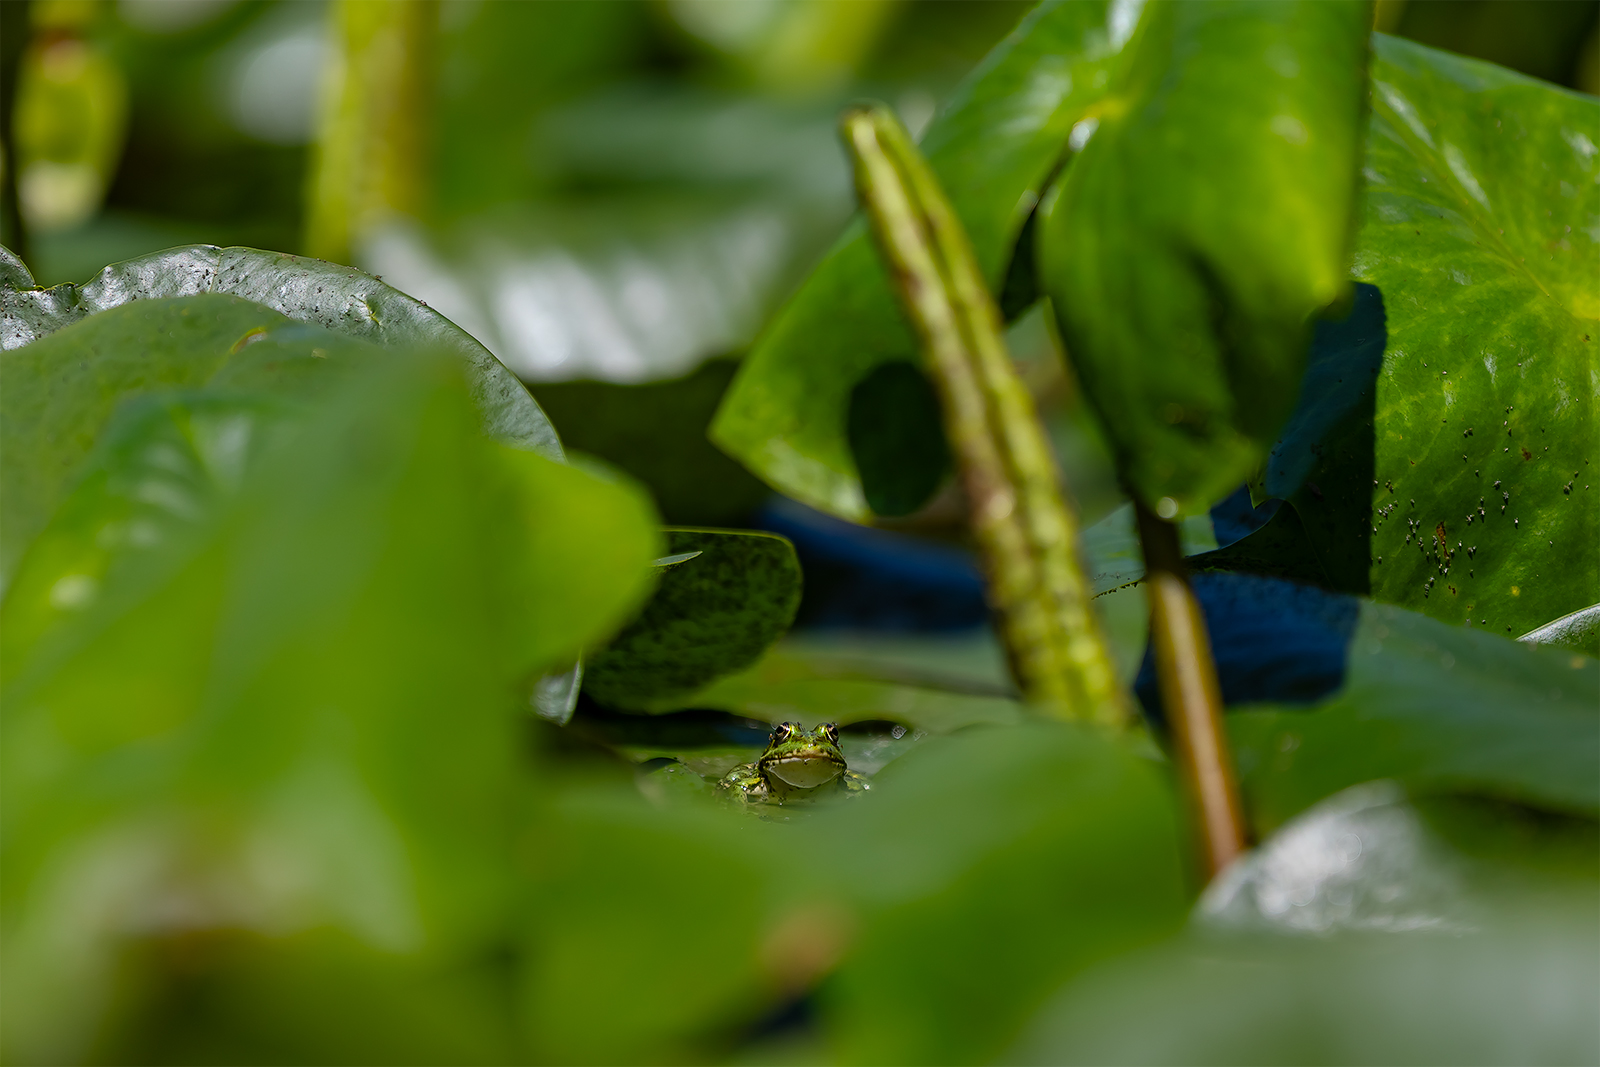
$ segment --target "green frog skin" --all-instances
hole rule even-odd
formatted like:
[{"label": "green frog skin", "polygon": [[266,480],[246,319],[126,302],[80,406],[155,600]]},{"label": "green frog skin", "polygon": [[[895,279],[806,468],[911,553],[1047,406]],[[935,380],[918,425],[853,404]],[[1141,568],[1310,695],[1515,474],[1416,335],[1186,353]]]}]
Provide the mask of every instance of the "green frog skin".
[{"label": "green frog skin", "polygon": [[807,732],[799,724],[784,722],[772,730],[768,746],[757,760],[734,768],[717,785],[718,793],[740,803],[795,803],[831,796],[854,796],[871,789],[867,778],[849,770],[840,746],[837,725],[830,723],[822,724]]}]

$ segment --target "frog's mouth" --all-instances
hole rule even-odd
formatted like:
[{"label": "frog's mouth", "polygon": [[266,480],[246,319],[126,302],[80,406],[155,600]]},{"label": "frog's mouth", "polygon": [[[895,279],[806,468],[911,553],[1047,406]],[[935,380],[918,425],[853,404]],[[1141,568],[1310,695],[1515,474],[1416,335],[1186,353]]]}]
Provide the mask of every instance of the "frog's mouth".
[{"label": "frog's mouth", "polygon": [[800,754],[769,762],[765,768],[766,772],[794,788],[812,789],[835,780],[843,773],[844,767],[835,759],[820,755]]}]

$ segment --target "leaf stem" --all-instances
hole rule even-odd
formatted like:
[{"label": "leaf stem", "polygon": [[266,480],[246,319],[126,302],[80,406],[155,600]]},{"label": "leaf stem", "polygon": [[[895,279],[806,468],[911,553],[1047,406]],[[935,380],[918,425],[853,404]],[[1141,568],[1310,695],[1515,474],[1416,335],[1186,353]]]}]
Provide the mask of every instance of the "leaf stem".
[{"label": "leaf stem", "polygon": [[364,236],[394,216],[419,216],[424,205],[426,187],[425,160],[433,93],[433,43],[438,33],[438,0],[336,0],[330,11],[333,41],[310,183],[305,249],[308,255],[346,264]]},{"label": "leaf stem", "polygon": [[1078,524],[1060,489],[1060,478],[1031,397],[1015,371],[1005,345],[999,312],[978,268],[966,233],[931,171],[899,121],[883,106],[862,106],[845,112],[842,135],[854,163],[858,196],[901,303],[920,342],[942,403],[946,430],[966,494],[988,582],[988,594],[1013,671],[1025,697],[1060,717],[1126,727],[1132,717],[1094,611],[1077,546]]},{"label": "leaf stem", "polygon": [[1135,506],[1146,565],[1145,585],[1149,606],[1151,637],[1162,703],[1171,729],[1177,763],[1191,800],[1209,881],[1246,848],[1246,832],[1235,770],[1222,721],[1222,699],[1204,620],[1183,566],[1178,527],[1157,517],[1135,497]]}]

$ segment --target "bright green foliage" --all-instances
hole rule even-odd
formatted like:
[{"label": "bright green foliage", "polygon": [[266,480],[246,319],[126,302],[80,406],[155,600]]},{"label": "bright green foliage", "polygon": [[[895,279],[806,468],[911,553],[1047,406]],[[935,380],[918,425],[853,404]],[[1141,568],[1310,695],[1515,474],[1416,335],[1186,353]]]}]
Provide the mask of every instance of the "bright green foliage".
[{"label": "bright green foliage", "polygon": [[666,530],[666,558],[691,557],[665,567],[656,591],[639,616],[585,665],[584,690],[609,707],[642,710],[669,710],[718,677],[748,668],[789,626],[800,603],[801,571],[792,545],[782,537],[762,533],[692,529]]},{"label": "bright green foliage", "polygon": [[1452,622],[1482,625],[1513,636],[1600,599],[1600,429],[1596,422],[1597,374],[1600,370],[1600,230],[1600,102],[1498,68],[1381,36],[1377,40],[1366,169],[1367,205],[1356,253],[1355,276],[1382,289],[1388,339],[1376,387],[1321,442],[1306,484],[1286,487],[1331,583]]},{"label": "bright green foliage", "polygon": [[1269,830],[1321,798],[1355,783],[1390,777],[1418,790],[1488,796],[1591,818],[1600,817],[1600,712],[1595,699],[1600,687],[1600,661],[1566,650],[1543,649],[1440,623],[1398,608],[1367,602],[1348,648],[1345,682],[1340,691],[1311,710],[1249,710],[1228,716],[1242,781],[1256,824]]},{"label": "bright green foliage", "polygon": [[[643,598],[659,546],[642,493],[485,439],[457,364],[397,356],[319,404],[294,435],[247,465],[235,495],[211,466],[210,504],[188,533],[107,574],[106,586],[7,670],[3,720],[6,1055],[24,1061],[83,1058],[96,1042],[133,1043],[137,1055],[162,1060],[173,1052],[102,1028],[135,988],[116,985],[119,962],[187,935],[237,945],[207,963],[218,1016],[155,1034],[168,1041],[218,1026],[236,1059],[240,1042],[266,1041],[261,1057],[325,1058],[328,1019],[349,1016],[354,1033],[374,1037],[377,1017],[394,1019],[394,1054],[434,1059],[482,1058],[496,1034],[471,1016],[492,1011],[473,991],[483,953],[508,923],[515,801],[524,788],[518,757],[525,680],[602,638]],[[155,484],[152,451],[176,453],[186,427],[194,450],[164,470],[170,488],[211,456],[197,430],[213,397],[148,402],[130,418],[44,539],[84,544],[96,495],[109,505],[101,530],[127,513],[112,488]],[[403,1005],[441,981],[445,1000],[416,1014]]]},{"label": "bright green foliage", "polygon": [[[809,505],[858,521],[871,516],[846,431],[852,389],[883,363],[918,359],[915,339],[901,315],[868,233],[858,221],[769,327],[742,367],[712,427],[712,439],[770,484]],[[925,133],[920,147],[968,233],[979,267],[997,293],[1012,262],[1014,245],[1064,151],[1070,129],[1105,92],[1111,65],[1131,28],[1130,10],[1094,0],[1042,3],[976,71]],[[876,449],[879,463],[892,469],[893,445]],[[914,432],[905,447],[916,449],[926,435]],[[894,510],[911,510],[897,497]]]},{"label": "bright green foliage", "polygon": [[1359,160],[1369,6],[1359,3],[1154,4],[1146,10],[1089,141],[1042,207],[1037,239],[1040,275],[1087,396],[1099,413],[1129,488],[1151,506],[1168,497],[1186,514],[1205,509],[1254,472],[1294,406],[1312,317],[1342,296]]},{"label": "bright green foliage", "polygon": [[289,320],[265,307],[233,297],[207,296],[137,302],[96,316],[0,356],[5,388],[0,391],[0,468],[6,489],[6,506],[0,516],[0,564],[8,575],[21,551],[48,520],[120,399],[146,390],[204,385],[252,336],[264,334],[269,327],[287,325]]},{"label": "bright green foliage", "polygon": [[161,572],[167,557],[181,558],[182,545],[204,535],[265,449],[290,434],[304,409],[274,395],[194,390],[152,392],[130,398],[120,406],[77,475],[77,481],[46,527],[25,552],[3,601],[5,626],[0,633],[0,679],[10,676],[42,639],[62,625],[70,626],[108,586],[149,580],[141,571]]}]

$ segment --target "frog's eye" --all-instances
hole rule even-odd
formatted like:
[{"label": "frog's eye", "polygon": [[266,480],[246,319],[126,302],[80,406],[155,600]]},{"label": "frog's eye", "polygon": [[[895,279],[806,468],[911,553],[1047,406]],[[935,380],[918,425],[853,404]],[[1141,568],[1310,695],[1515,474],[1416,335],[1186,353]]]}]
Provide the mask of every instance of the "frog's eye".
[{"label": "frog's eye", "polygon": [[822,728],[824,734],[830,743],[837,744],[839,740],[839,732],[836,724],[829,723],[824,725]]},{"label": "frog's eye", "polygon": [[779,725],[774,732],[774,738],[777,740],[787,740],[793,737],[797,731],[797,727],[793,723],[785,722]]}]

